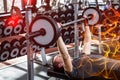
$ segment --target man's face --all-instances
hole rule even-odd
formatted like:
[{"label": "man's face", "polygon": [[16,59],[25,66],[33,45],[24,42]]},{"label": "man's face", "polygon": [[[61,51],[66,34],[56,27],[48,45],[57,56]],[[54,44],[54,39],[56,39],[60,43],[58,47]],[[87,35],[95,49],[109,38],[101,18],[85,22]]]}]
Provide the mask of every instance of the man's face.
[{"label": "man's face", "polygon": [[62,67],[63,67],[63,61],[61,55],[57,55],[56,57],[55,55],[53,62],[57,63],[56,64],[59,68]]}]

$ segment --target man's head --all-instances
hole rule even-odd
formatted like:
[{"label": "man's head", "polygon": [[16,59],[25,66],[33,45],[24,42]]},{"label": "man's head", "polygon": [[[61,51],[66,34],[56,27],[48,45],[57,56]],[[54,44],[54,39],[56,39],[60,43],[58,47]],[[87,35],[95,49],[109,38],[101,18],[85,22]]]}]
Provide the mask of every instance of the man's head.
[{"label": "man's head", "polygon": [[54,56],[52,60],[54,70],[60,72],[64,72],[63,63],[63,62],[62,58],[60,54],[59,54],[55,56]]}]

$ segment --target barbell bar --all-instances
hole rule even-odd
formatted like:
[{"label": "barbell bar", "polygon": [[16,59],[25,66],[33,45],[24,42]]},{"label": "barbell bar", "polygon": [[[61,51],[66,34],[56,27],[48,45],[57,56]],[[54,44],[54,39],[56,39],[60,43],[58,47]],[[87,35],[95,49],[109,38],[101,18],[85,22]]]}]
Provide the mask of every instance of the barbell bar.
[{"label": "barbell bar", "polygon": [[83,11],[82,16],[82,18],[75,20],[74,20],[70,22],[64,23],[66,24],[62,24],[60,25],[65,26],[70,25],[75,23],[84,21],[86,17],[87,21],[88,19],[88,24],[91,25],[95,25],[99,23],[101,19],[99,18],[101,17],[100,12],[97,8],[93,7],[88,7],[90,8],[87,8]]},{"label": "barbell bar", "polygon": [[[53,18],[45,16],[46,15],[42,15],[40,16],[36,16],[36,17],[31,23],[29,29],[29,34],[30,32],[29,36],[30,40],[41,47],[47,47],[54,44],[60,35],[61,33],[60,29],[61,29],[60,27],[61,25],[56,22]],[[85,9],[85,11],[83,11],[83,17],[86,17],[88,20],[88,24],[90,25],[94,25],[98,23],[99,23],[100,17],[99,11],[95,8],[92,7],[90,8]],[[83,21],[86,19],[84,18],[74,21],[70,22],[71,23],[67,23],[63,25],[62,26],[64,26],[68,25],[78,22]]]}]

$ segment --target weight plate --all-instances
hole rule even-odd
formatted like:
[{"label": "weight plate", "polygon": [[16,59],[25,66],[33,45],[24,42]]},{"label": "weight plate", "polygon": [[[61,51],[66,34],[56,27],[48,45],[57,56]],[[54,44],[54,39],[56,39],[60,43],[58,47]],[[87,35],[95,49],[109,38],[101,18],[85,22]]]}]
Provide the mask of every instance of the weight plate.
[{"label": "weight plate", "polygon": [[19,24],[23,24],[23,19],[21,18],[22,19],[18,19],[17,23]]},{"label": "weight plate", "polygon": [[1,44],[1,48],[4,49],[9,49],[11,47],[11,43],[10,45],[9,41],[3,41]]},{"label": "weight plate", "polygon": [[37,45],[32,45],[33,52],[36,52],[38,49]]},{"label": "weight plate", "polygon": [[27,54],[27,47],[26,46],[22,46],[20,50],[20,56],[23,56]]},{"label": "weight plate", "polygon": [[88,7],[90,8],[86,8],[83,12],[83,14],[82,12],[83,17],[88,18],[88,24],[91,25],[95,25],[99,23],[100,22],[100,18],[101,18],[100,12],[97,8],[93,7]]},{"label": "weight plate", "polygon": [[20,44],[23,45],[27,45],[27,39],[25,37],[21,37],[23,38],[20,38]]},{"label": "weight plate", "polygon": [[10,54],[11,59],[12,58],[17,57],[17,56],[19,53],[19,49],[17,48],[13,48]]},{"label": "weight plate", "polygon": [[70,44],[70,40],[71,42],[70,38],[64,38],[64,39],[65,44]]},{"label": "weight plate", "polygon": [[22,25],[19,24],[14,27],[14,31],[12,31],[16,34],[20,33],[22,30]]},{"label": "weight plate", "polygon": [[7,36],[11,34],[13,29],[12,26],[8,26],[4,28],[4,35]]},{"label": "weight plate", "polygon": [[21,45],[19,41],[20,40],[14,39],[11,41],[11,45],[14,47],[19,47]]},{"label": "weight plate", "polygon": [[33,42],[42,47],[46,47],[55,43],[59,35],[58,36],[59,30],[58,25],[56,21],[53,19],[49,17],[49,18],[46,16],[38,16],[40,17],[36,17],[32,22],[30,26],[30,30],[29,28],[30,32],[31,33],[38,32],[42,29],[44,29],[45,34],[43,35],[41,35],[42,33],[41,31],[40,35],[35,35],[37,36],[31,37],[31,38]]},{"label": "weight plate", "polygon": [[1,55],[0,56],[2,61],[7,60],[9,57],[9,51],[3,51]]}]

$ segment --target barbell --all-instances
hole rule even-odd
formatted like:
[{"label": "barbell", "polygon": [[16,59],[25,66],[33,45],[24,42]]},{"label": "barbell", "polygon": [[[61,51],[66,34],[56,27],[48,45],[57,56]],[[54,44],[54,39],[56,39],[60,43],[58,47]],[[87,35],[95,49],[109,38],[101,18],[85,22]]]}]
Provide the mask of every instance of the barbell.
[{"label": "barbell", "polygon": [[[34,41],[33,42],[41,47],[47,47],[55,43],[58,38],[60,35],[60,26],[58,24],[53,18],[45,16],[46,15],[42,15],[40,16],[36,16],[36,17],[31,23],[29,29],[29,36],[30,40]],[[94,25],[98,23],[99,23],[100,19],[100,14],[99,12],[96,8],[92,7],[88,7],[90,8],[86,8],[83,12],[83,17],[86,17],[88,20],[88,24],[90,25]],[[77,20],[67,23],[61,25],[63,26],[65,26],[78,22],[82,22],[86,19],[85,18],[82,18]]]},{"label": "barbell", "polygon": [[62,26],[66,26],[72,24],[79,22],[81,22],[85,20],[85,18],[88,19],[88,24],[91,25],[95,25],[99,23],[101,19],[100,16],[101,18],[100,12],[97,8],[93,7],[88,7],[90,8],[86,8],[82,13],[82,18],[69,22],[68,22],[64,24],[62,24]]},{"label": "barbell", "polygon": [[30,35],[30,40],[31,40],[40,46],[45,47],[53,44],[54,42],[55,41],[56,41],[58,37],[57,37],[59,33],[59,31],[58,33],[59,29],[58,26],[55,20],[50,17],[49,18],[46,16],[42,16],[44,15],[40,16],[39,16],[34,19],[31,23],[29,31]]}]

